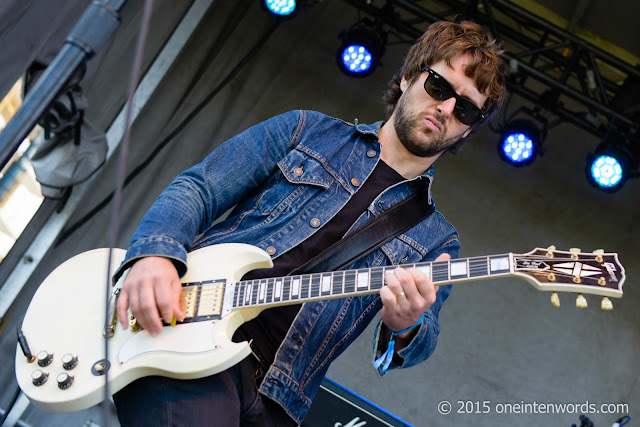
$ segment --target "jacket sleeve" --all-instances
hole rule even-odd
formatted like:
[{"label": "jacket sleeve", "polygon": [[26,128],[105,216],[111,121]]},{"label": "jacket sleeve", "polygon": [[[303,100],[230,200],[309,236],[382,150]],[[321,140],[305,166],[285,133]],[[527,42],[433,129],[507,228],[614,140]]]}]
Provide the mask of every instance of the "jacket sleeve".
[{"label": "jacket sleeve", "polygon": [[208,229],[218,217],[239,202],[247,194],[253,191],[269,178],[277,167],[277,163],[296,145],[304,123],[305,112],[292,111],[267,120],[244,131],[220,145],[200,163],[179,174],[161,194],[148,211],[133,235],[124,261],[114,276],[114,281],[138,259],[147,256],[163,256],[172,260],[181,276],[186,272],[186,257],[197,235]]},{"label": "jacket sleeve", "polygon": [[[417,333],[408,345],[395,353],[388,370],[399,368],[405,368],[413,366],[429,358],[435,349],[440,329],[439,320],[439,313],[444,302],[450,294],[452,287],[451,285],[440,285],[436,296],[436,300],[425,313],[422,323]],[[454,259],[459,257],[459,253],[460,243],[456,235],[450,237],[437,249],[430,252],[422,261],[427,262],[434,260],[443,253],[447,253]],[[387,343],[383,338],[381,333],[383,325],[380,319],[375,330],[375,334],[373,342],[373,355],[374,361],[381,356],[386,350]],[[378,375],[381,376],[385,374],[381,369],[377,369]]]}]

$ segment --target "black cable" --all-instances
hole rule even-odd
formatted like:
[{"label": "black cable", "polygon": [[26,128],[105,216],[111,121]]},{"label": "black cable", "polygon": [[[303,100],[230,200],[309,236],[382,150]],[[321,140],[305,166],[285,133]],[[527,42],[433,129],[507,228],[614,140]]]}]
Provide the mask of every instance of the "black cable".
[{"label": "black cable", "polygon": [[[208,94],[202,102],[196,106],[174,130],[157,145],[147,158],[134,169],[127,176],[124,181],[124,188],[141,172],[145,169],[164,147],[190,123],[197,115],[239,72],[249,61],[265,43],[279,25],[281,21],[277,19],[273,24],[259,39],[259,40],[252,48],[212,91]],[[61,232],[53,247],[56,247],[66,240],[67,238],[110,203],[114,196],[114,192],[112,192],[85,215],[75,223]]]},{"label": "black cable", "polygon": [[10,413],[14,406],[20,394],[21,390],[18,386],[11,400],[4,413],[0,419],[0,426],[2,426],[7,418],[9,413]]},{"label": "black cable", "polygon": [[[121,204],[131,131],[131,120],[133,113],[134,98],[141,72],[143,56],[151,20],[153,5],[153,0],[145,0],[139,35],[137,41],[133,65],[130,73],[125,120],[125,129],[119,155],[116,179],[116,188],[113,194],[115,199],[112,210],[110,229],[110,237],[105,288],[105,325],[110,322],[109,315],[109,302],[111,291],[111,266],[113,249],[117,241],[120,227],[120,217],[119,213]],[[102,404],[104,426],[109,427],[111,418],[109,399],[111,395],[108,382],[109,370],[105,368],[104,375],[104,400]],[[105,333],[104,345],[105,360],[109,360],[109,345],[110,337]]]}]

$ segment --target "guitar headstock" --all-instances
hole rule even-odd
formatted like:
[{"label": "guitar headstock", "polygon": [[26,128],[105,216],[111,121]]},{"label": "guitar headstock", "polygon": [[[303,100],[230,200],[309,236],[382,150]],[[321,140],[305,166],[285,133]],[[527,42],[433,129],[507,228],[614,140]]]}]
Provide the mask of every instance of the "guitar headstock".
[{"label": "guitar headstock", "polygon": [[597,250],[592,253],[584,253],[577,249],[572,249],[568,251],[559,251],[552,246],[547,249],[537,248],[526,254],[513,254],[514,274],[522,277],[529,281],[539,290],[553,292],[551,299],[553,305],[560,306],[557,292],[571,292],[579,294],[575,305],[580,308],[588,306],[586,300],[581,294],[592,294],[604,296],[601,307],[605,310],[612,310],[612,304],[608,297],[622,298],[622,288],[625,280],[624,267],[620,264],[616,253],[605,253],[601,250]]}]

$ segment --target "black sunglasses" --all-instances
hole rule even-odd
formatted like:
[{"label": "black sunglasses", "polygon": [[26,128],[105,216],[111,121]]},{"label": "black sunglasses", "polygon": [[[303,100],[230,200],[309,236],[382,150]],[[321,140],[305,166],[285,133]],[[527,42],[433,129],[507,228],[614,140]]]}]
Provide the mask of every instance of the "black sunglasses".
[{"label": "black sunglasses", "polygon": [[434,100],[443,101],[455,96],[456,101],[454,109],[454,116],[462,123],[468,126],[472,126],[481,120],[485,119],[483,112],[471,101],[458,95],[447,80],[429,67],[425,67],[421,70],[430,73],[424,83],[424,89]]}]

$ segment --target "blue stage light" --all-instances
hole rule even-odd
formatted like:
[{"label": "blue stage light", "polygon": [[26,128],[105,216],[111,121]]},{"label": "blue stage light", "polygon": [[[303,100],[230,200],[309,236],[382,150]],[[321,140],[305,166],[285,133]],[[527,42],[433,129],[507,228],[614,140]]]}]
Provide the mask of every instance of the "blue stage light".
[{"label": "blue stage light", "polygon": [[611,188],[619,184],[622,180],[624,175],[622,166],[619,160],[614,157],[607,155],[601,155],[593,160],[590,170],[591,176],[595,183],[600,186],[606,188]]},{"label": "blue stage light", "polygon": [[344,31],[340,34],[341,43],[336,53],[336,57],[339,68],[348,75],[356,77],[363,77],[372,73],[383,55],[385,48],[387,37],[381,26],[367,19],[358,22],[348,30]]},{"label": "blue stage light", "polygon": [[363,73],[368,71],[371,67],[373,58],[371,54],[367,48],[361,45],[348,45],[343,51],[341,56],[344,67],[352,73]]},{"label": "blue stage light", "polygon": [[514,133],[510,133],[503,138],[502,149],[504,154],[509,161],[516,163],[521,163],[529,161],[534,154],[534,144],[532,139],[524,133],[518,132]]},{"label": "blue stage light", "polygon": [[622,188],[628,178],[639,176],[638,169],[640,161],[640,156],[637,151],[634,151],[635,146],[633,142],[626,140],[618,135],[613,134],[605,141],[598,146],[593,154],[589,155],[585,166],[585,172],[587,179],[591,185],[600,190],[608,192],[614,192]]},{"label": "blue stage light", "polygon": [[276,15],[281,16],[286,16],[291,15],[295,11],[296,5],[296,0],[265,0],[265,5],[270,12]]},{"label": "blue stage light", "polygon": [[532,163],[541,150],[541,131],[533,121],[525,119],[517,119],[510,122],[502,128],[501,139],[498,144],[498,151],[501,158],[514,166],[523,166]]}]

